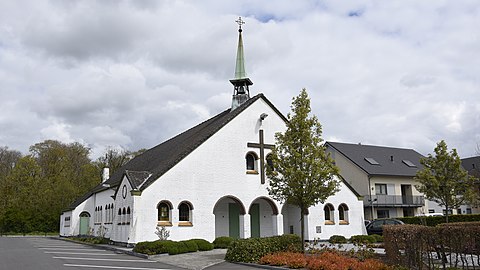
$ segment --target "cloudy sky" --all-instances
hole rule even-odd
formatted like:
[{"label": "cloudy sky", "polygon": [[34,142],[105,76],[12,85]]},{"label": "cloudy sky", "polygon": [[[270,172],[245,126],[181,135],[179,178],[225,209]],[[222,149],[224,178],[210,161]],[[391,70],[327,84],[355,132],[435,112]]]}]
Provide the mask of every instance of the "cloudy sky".
[{"label": "cloudy sky", "polygon": [[151,147],[230,107],[233,88],[228,80],[233,78],[237,38],[236,18],[244,17],[244,39],[247,73],[254,83],[250,91],[253,95],[262,92],[285,114],[289,113],[291,99],[306,87],[312,101],[312,109],[322,123],[325,140],[412,148],[425,155],[432,152],[437,141],[445,139],[450,148],[457,148],[462,158],[475,155],[480,136],[480,6],[479,1],[355,1],[224,0],[182,1],[165,0],[111,1],[29,1],[0,1],[0,145],[27,153],[30,145],[48,139],[70,142],[79,141],[91,147],[93,157],[100,155],[107,146],[121,147],[131,150]]}]

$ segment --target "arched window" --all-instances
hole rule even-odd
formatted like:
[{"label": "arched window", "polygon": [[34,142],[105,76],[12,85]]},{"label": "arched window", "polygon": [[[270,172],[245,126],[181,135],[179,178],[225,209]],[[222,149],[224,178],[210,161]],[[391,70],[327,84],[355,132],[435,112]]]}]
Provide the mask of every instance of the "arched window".
[{"label": "arched window", "polygon": [[328,225],[334,224],[334,206],[329,203],[325,205],[324,208],[325,224]]},{"label": "arched window", "polygon": [[98,223],[102,223],[103,217],[103,208],[104,207],[100,206],[99,211],[99,218]]},{"label": "arched window", "polygon": [[122,225],[124,225],[126,221],[126,210],[125,206],[122,210]]},{"label": "arched window", "polygon": [[128,207],[126,213],[127,215],[126,220],[126,224],[130,224],[131,214],[131,212],[130,207]]},{"label": "arched window", "polygon": [[112,203],[110,206],[111,213],[110,222],[113,223],[114,217],[114,206]]},{"label": "arched window", "polygon": [[157,206],[158,211],[157,218],[159,225],[167,226],[171,226],[171,212],[172,208],[173,208],[171,203],[167,201],[161,201]]},{"label": "arched window", "polygon": [[258,171],[258,167],[257,162],[258,158],[256,154],[254,152],[250,152],[245,155],[246,162],[246,168],[247,172],[253,172],[257,173]]},{"label": "arched window", "polygon": [[349,224],[348,219],[348,211],[349,209],[347,205],[343,203],[341,204],[340,204],[338,208],[339,216],[339,224]]},{"label": "arched window", "polygon": [[180,221],[179,225],[182,226],[192,225],[192,213],[193,207],[191,203],[186,201],[184,201],[180,203],[178,207],[179,215],[179,221]]},{"label": "arched window", "polygon": [[118,225],[121,225],[122,211],[122,210],[120,207],[118,210]]},{"label": "arched window", "polygon": [[105,223],[109,223],[109,210],[110,212],[109,208],[109,205],[105,205]]}]

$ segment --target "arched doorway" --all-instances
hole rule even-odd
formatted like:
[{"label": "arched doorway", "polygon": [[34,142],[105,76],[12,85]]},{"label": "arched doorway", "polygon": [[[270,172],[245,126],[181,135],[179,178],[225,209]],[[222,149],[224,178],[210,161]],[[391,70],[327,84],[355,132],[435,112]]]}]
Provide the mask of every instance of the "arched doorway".
[{"label": "arched doorway", "polygon": [[[301,212],[299,207],[294,205],[288,204],[284,204],[281,212],[283,216],[283,220],[284,234],[295,234],[301,236],[301,224],[300,222]],[[308,239],[308,212],[304,217],[304,221],[305,227],[304,226],[305,239]]]},{"label": "arched doorway", "polygon": [[235,238],[242,238],[244,230],[243,219],[246,212],[244,206],[241,201],[237,198],[231,195],[222,197],[218,200],[214,207],[213,212],[215,216],[215,237],[225,236],[229,236]]},{"label": "arched doorway", "polygon": [[79,215],[80,219],[79,228],[79,235],[87,235],[89,230],[90,218],[91,217],[89,213],[85,211]]},{"label": "arched doorway", "polygon": [[251,237],[266,237],[276,235],[278,234],[277,229],[277,216],[279,212],[277,207],[271,199],[267,197],[260,197],[255,199],[250,206],[249,210],[251,230]]}]

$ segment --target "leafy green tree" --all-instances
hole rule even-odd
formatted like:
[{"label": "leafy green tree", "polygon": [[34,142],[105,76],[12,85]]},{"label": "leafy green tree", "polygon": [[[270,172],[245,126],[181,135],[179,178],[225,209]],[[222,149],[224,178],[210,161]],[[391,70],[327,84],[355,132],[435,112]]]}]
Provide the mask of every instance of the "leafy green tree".
[{"label": "leafy green tree", "polygon": [[448,152],[447,144],[443,140],[438,143],[434,150],[435,156],[429,154],[426,158],[422,158],[420,161],[424,168],[418,171],[415,178],[419,183],[416,187],[418,191],[424,193],[427,199],[436,202],[441,206],[444,206],[446,211],[446,221],[448,224],[448,209],[455,209],[468,202],[475,200],[474,181],[475,178],[469,175],[465,169],[461,166],[461,160],[457,153],[456,148]]},{"label": "leafy green tree", "polygon": [[0,233],[4,231],[4,226],[6,219],[7,211],[11,201],[14,197],[14,194],[11,193],[11,186],[15,183],[11,183],[9,177],[13,169],[19,160],[22,156],[20,152],[14,150],[10,150],[6,147],[0,147],[0,210]]},{"label": "leafy green tree", "polygon": [[301,238],[304,243],[304,217],[308,212],[308,208],[319,203],[323,203],[330,196],[334,195],[338,190],[339,183],[336,177],[339,173],[338,168],[334,165],[333,161],[325,151],[321,138],[322,128],[316,116],[311,116],[310,100],[304,88],[299,95],[294,98],[291,106],[292,112],[287,115],[288,120],[286,132],[275,134],[276,142],[271,154],[271,159],[274,165],[273,168],[267,165],[267,174],[270,179],[269,184],[268,191],[271,196],[280,201],[300,207]]},{"label": "leafy green tree", "polygon": [[135,152],[132,152],[127,150],[110,147],[107,147],[104,155],[99,157],[95,162],[96,167],[101,170],[104,168],[109,168],[111,175],[125,164],[136,156],[147,150],[145,149],[141,149]]}]

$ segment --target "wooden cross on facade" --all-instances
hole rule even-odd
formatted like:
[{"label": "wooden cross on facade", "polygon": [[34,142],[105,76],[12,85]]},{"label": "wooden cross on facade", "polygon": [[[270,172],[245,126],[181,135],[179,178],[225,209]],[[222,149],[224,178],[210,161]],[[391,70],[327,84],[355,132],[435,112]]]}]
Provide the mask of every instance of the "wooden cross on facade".
[{"label": "wooden cross on facade", "polygon": [[259,143],[247,143],[247,147],[258,148],[260,149],[260,168],[261,180],[261,184],[265,184],[265,151],[264,153],[265,148],[268,149],[273,149],[274,145],[264,143],[264,135],[263,130],[259,130]]}]

